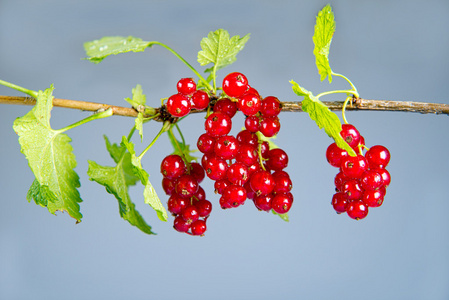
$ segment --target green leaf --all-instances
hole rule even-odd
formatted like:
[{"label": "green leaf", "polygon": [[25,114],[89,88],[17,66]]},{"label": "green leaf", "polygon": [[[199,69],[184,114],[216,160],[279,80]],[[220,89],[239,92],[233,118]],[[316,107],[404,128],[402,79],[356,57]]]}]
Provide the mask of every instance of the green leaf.
[{"label": "green leaf", "polygon": [[301,87],[297,83],[292,80],[291,82],[293,91],[299,96],[303,96],[305,98],[302,102],[302,110],[308,113],[310,118],[315,121],[319,128],[323,128],[328,135],[333,138],[337,145],[341,148],[346,150],[352,156],[356,155],[355,151],[351,148],[341,136],[340,133],[342,129],[340,120],[336,114],[329,110],[329,109],[325,104],[315,97],[312,93]]},{"label": "green leaf", "polygon": [[46,207],[52,215],[57,211],[64,211],[68,212],[70,216],[80,222],[82,217],[79,204],[82,200],[78,190],[80,186],[79,177],[77,173],[73,170],[76,166],[76,160],[70,143],[71,139],[68,135],[62,133],[62,130],[53,130],[50,125],[50,114],[53,104],[52,87],[38,93],[37,102],[33,109],[24,116],[16,119],[13,125],[14,130],[19,136],[19,142],[21,146],[21,151],[25,156],[32,171],[34,173],[35,179],[27,195],[28,200],[34,199],[37,204]]},{"label": "green leaf", "polygon": [[198,54],[198,61],[202,67],[212,62],[216,71],[217,70],[229,65],[236,61],[236,56],[244,47],[250,36],[248,34],[241,38],[237,35],[230,38],[229,32],[223,29],[219,29],[209,33],[208,36],[202,39],[200,44],[202,49]]},{"label": "green leaf", "polygon": [[132,107],[138,110],[140,106],[145,106],[146,102],[146,96],[143,92],[142,88],[140,84],[137,84],[135,88],[132,89],[132,99],[128,98],[125,98],[125,99],[128,103],[132,105]]},{"label": "green leaf", "polygon": [[88,171],[87,173],[91,180],[96,182],[105,187],[108,193],[113,194],[118,201],[120,216],[131,224],[147,234],[155,234],[152,230],[151,226],[148,225],[140,214],[135,208],[135,204],[131,200],[128,191],[128,185],[125,178],[125,171],[123,165],[125,161],[130,159],[130,155],[126,156],[123,156],[122,160],[114,167],[106,166],[102,166],[93,161],[88,161]]},{"label": "green leaf", "polygon": [[141,138],[141,141],[143,141],[143,128],[144,118],[142,113],[140,111],[135,119],[135,126],[138,131]]},{"label": "green leaf", "polygon": [[136,156],[133,143],[128,141],[124,135],[122,138],[122,145],[126,147],[129,152],[131,156],[131,160],[134,169],[134,173],[140,178],[141,182],[144,186],[144,202],[152,207],[156,212],[159,219],[163,221],[167,221],[168,217],[167,213],[150,181],[149,180],[149,174],[142,168],[140,159]]},{"label": "green leaf", "polygon": [[272,209],[273,210],[271,210],[273,214],[278,216],[283,220],[286,222],[289,222],[289,218],[288,213],[283,214],[279,214]]},{"label": "green leaf", "polygon": [[151,46],[151,42],[143,41],[142,39],[131,36],[126,37],[116,36],[110,37],[104,37],[100,39],[84,43],[84,48],[86,52],[87,59],[95,63],[99,63],[106,57],[110,55],[116,55],[122,53],[131,52],[140,52],[144,51],[147,47]]},{"label": "green leaf", "polygon": [[133,170],[133,166],[131,162],[131,155],[124,146],[115,144],[111,144],[107,136],[105,134],[104,136],[106,147],[115,163],[121,162],[125,178],[126,185],[129,186],[135,185],[139,178],[135,175]]},{"label": "green leaf", "polygon": [[259,141],[267,141],[269,145],[269,149],[275,149],[280,147],[276,145],[273,140],[276,139],[276,136],[270,137],[266,137],[259,131],[257,131],[256,134],[258,137]]},{"label": "green leaf", "polygon": [[335,29],[334,15],[331,7],[328,3],[317,15],[315,28],[313,37],[313,41],[315,45],[313,53],[314,53],[319,74],[321,75],[321,82],[328,76],[329,82],[332,82],[332,71],[330,66],[328,57],[329,53],[330,46]]}]

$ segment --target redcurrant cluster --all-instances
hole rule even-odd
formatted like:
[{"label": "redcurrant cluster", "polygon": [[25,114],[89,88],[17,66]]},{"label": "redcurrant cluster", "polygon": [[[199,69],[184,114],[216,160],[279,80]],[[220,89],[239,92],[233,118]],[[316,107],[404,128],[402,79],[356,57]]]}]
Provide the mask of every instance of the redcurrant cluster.
[{"label": "redcurrant cluster", "polygon": [[340,134],[343,138],[356,152],[357,156],[350,156],[347,151],[340,148],[334,143],[327,148],[326,157],[330,165],[339,168],[339,172],[335,177],[335,183],[336,193],[334,194],[331,202],[336,212],[340,214],[346,212],[352,218],[358,220],[367,217],[369,207],[378,207],[382,205],[386,193],[386,189],[391,180],[389,172],[385,169],[390,160],[390,153],[386,147],[379,145],[373,146],[369,148],[365,147],[365,140],[354,126],[350,124],[344,124]]},{"label": "redcurrant cluster", "polygon": [[[203,154],[201,163],[207,176],[214,181],[215,192],[221,195],[219,202],[221,208],[225,209],[239,206],[245,203],[246,199],[251,199],[259,210],[268,211],[272,209],[280,215],[288,212],[293,202],[293,197],[291,193],[292,183],[288,174],[284,169],[288,164],[288,155],[280,148],[270,149],[268,141],[259,140],[258,132],[266,137],[271,137],[279,132],[280,126],[278,115],[281,110],[281,103],[277,98],[272,96],[262,99],[255,88],[250,87],[246,78],[243,74],[235,72],[228,75],[224,78],[222,87],[224,92],[228,97],[223,97],[216,102],[211,113],[205,121],[205,133],[198,138],[197,147]],[[239,132],[237,136],[229,135],[232,128],[232,119],[239,110],[246,116],[245,123],[245,129]]]},{"label": "redcurrant cluster", "polygon": [[188,167],[181,156],[172,154],[164,158],[161,164],[161,172],[163,176],[162,186],[166,194],[170,196],[167,203],[168,209],[171,214],[175,216],[174,223],[174,227],[177,231],[187,233],[193,235],[203,235],[207,228],[206,221],[212,210],[212,205],[210,201],[206,200],[206,195],[204,189],[199,185],[205,177],[205,173],[201,165],[195,162],[189,163]]},{"label": "redcurrant cluster", "polygon": [[192,109],[196,109],[201,110],[207,108],[209,104],[210,99],[207,93],[201,90],[197,90],[196,82],[191,78],[183,78],[178,81],[177,85],[177,89],[178,93],[173,95],[169,97],[166,104],[167,110],[172,116],[177,117],[182,117],[188,114]]}]

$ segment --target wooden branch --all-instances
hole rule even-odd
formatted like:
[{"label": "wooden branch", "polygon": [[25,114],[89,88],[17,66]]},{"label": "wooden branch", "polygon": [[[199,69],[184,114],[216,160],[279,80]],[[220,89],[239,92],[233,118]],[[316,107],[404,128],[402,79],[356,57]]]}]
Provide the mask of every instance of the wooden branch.
[{"label": "wooden branch", "polygon": [[[347,105],[346,110],[365,110],[388,111],[393,111],[412,112],[426,114],[444,114],[449,116],[449,104],[428,103],[420,102],[400,101],[378,100],[370,100],[359,98],[355,98],[351,103]],[[112,108],[114,115],[133,117],[137,117],[138,112],[133,108],[117,106],[92,102],[54,98],[53,103],[54,107],[59,107],[75,109],[86,111],[100,111]],[[0,104],[27,105],[35,105],[36,101],[35,99],[28,97],[4,96],[0,96]],[[282,102],[283,107],[281,111],[292,112],[302,112],[301,102]],[[342,110],[344,101],[324,101],[325,105],[331,110],[338,111]],[[192,110],[192,113],[203,112],[201,111]]]}]

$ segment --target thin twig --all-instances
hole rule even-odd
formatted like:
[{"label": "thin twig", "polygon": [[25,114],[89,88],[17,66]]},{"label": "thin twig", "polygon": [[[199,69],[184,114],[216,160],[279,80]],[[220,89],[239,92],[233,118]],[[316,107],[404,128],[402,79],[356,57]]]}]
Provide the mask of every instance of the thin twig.
[{"label": "thin twig", "polygon": [[[346,110],[365,110],[388,111],[393,111],[412,112],[426,114],[442,114],[449,115],[449,104],[445,104],[418,102],[402,101],[376,100],[370,100],[359,98],[355,98],[350,105],[346,106]],[[117,106],[99,103],[83,101],[54,98],[53,105],[57,107],[76,109],[86,111],[100,111],[112,108],[113,114],[116,115],[131,117],[137,117],[138,112],[133,108]],[[29,97],[3,96],[0,95],[0,104],[27,105],[33,105],[36,103],[35,99]],[[302,112],[301,102],[282,102],[282,111],[291,112]],[[338,111],[342,110],[344,101],[324,101],[325,105],[331,110]],[[204,112],[200,111],[192,110],[192,113]]]}]

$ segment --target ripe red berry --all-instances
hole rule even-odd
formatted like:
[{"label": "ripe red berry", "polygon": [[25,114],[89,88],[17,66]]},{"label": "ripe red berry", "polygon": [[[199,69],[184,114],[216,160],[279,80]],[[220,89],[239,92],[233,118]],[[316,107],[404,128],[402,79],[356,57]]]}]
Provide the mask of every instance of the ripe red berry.
[{"label": "ripe red berry", "polygon": [[273,197],[271,204],[272,204],[272,208],[275,212],[279,214],[283,214],[287,213],[290,209],[293,203],[293,197],[291,193],[281,193],[283,194],[278,194]]},{"label": "ripe red berry", "polygon": [[163,177],[162,181],[162,185],[163,189],[167,196],[168,195],[172,195],[173,191],[174,193],[175,185],[175,179],[170,179],[166,177]]},{"label": "ripe red berry", "polygon": [[205,177],[205,172],[203,168],[200,164],[195,162],[191,162],[190,165],[190,175],[191,175],[196,179],[198,183],[201,183]]},{"label": "ripe red berry", "polygon": [[283,171],[277,171],[272,174],[274,181],[275,184],[273,192],[277,194],[280,193],[286,193],[291,191],[292,187],[292,182],[287,172]]},{"label": "ripe red berry", "polygon": [[274,149],[268,151],[267,158],[268,158],[267,165],[268,166],[270,170],[279,171],[287,167],[289,159],[287,153],[283,150],[279,148]]},{"label": "ripe red berry", "polygon": [[223,90],[228,96],[233,97],[239,97],[245,93],[248,89],[249,88],[248,81],[246,77],[246,76],[241,73],[237,72],[234,72],[229,74],[224,78],[222,86]]},{"label": "ripe red berry", "polygon": [[246,130],[247,130],[254,133],[258,131],[259,131],[259,117],[252,115],[254,116],[250,116],[246,117],[245,122],[245,126]]},{"label": "ripe red berry", "polygon": [[365,172],[368,168],[368,164],[364,156],[360,155],[356,155],[358,156],[348,156],[344,158],[343,159],[340,168],[341,170],[347,177],[352,178],[360,178],[364,171]]},{"label": "ripe red berry", "polygon": [[364,190],[362,188],[358,179],[350,179],[344,183],[342,192],[345,194],[347,199],[350,200],[356,200],[361,199]]},{"label": "ripe red berry", "polygon": [[262,100],[261,105],[260,111],[263,116],[266,117],[273,117],[279,115],[280,112],[282,107],[279,99],[273,96],[268,96]]},{"label": "ripe red berry", "polygon": [[257,149],[253,146],[245,144],[244,144],[240,146],[238,153],[236,157],[236,161],[241,162],[248,166],[250,166],[258,162],[258,156]]},{"label": "ripe red berry", "polygon": [[257,209],[264,211],[270,211],[272,208],[272,200],[274,197],[274,195],[270,193],[271,194],[255,196],[253,200],[255,205]]},{"label": "ripe red berry", "polygon": [[208,135],[209,134],[204,133],[198,138],[197,145],[199,151],[203,153],[209,153],[214,151],[215,142],[215,138]]},{"label": "ripe red berry", "polygon": [[227,178],[232,184],[237,185],[242,185],[249,179],[248,172],[248,167],[244,164],[240,162],[235,162],[228,167],[227,174]]},{"label": "ripe red berry", "polygon": [[180,215],[186,222],[190,224],[194,222],[199,219],[199,214],[197,208],[193,205],[189,205],[181,211]]},{"label": "ripe red berry", "polygon": [[183,78],[179,80],[177,84],[177,89],[180,94],[187,95],[192,95],[196,90],[196,85],[195,81],[191,78]]},{"label": "ripe red berry", "polygon": [[364,203],[370,207],[378,207],[382,205],[386,191],[384,187],[382,187],[377,190],[366,190],[363,195],[362,200]]},{"label": "ripe red berry", "polygon": [[338,147],[336,143],[333,143],[327,148],[326,153],[326,158],[330,165],[334,167],[340,168],[342,159],[348,156],[349,156],[348,152],[345,150]]},{"label": "ripe red berry", "polygon": [[210,201],[204,199],[202,200],[201,200],[194,202],[194,205],[197,209],[198,213],[200,217],[205,217],[209,216],[212,210],[212,205]]},{"label": "ripe red berry", "polygon": [[226,173],[228,166],[225,160],[221,159],[216,156],[211,156],[207,161],[204,167],[206,174],[210,179],[215,180],[223,179],[226,177]]},{"label": "ripe red berry", "polygon": [[362,188],[366,190],[376,190],[382,186],[383,186],[383,180],[381,175],[375,170],[366,170],[362,175],[360,181]]},{"label": "ripe red berry", "polygon": [[391,181],[391,177],[389,172],[385,169],[373,169],[380,174],[382,178],[383,184],[384,187],[388,187]]},{"label": "ripe red berry", "polygon": [[207,93],[201,90],[198,90],[194,92],[191,98],[192,108],[199,109],[197,110],[202,110],[208,107],[210,100],[210,99]]},{"label": "ripe red berry", "polygon": [[184,162],[180,155],[169,155],[164,158],[161,163],[161,172],[163,176],[172,179],[178,178],[186,172],[186,167]]},{"label": "ripe red berry", "polygon": [[362,219],[366,217],[368,213],[368,207],[364,202],[360,200],[359,200],[354,201],[349,203],[346,211],[347,211],[348,216],[354,219],[358,220]]},{"label": "ripe red berry", "polygon": [[390,160],[390,154],[389,150],[385,147],[380,145],[376,145],[376,146],[369,147],[371,148],[366,152],[365,156],[369,164],[370,168],[385,168],[388,164]]},{"label": "ripe red berry", "polygon": [[356,127],[350,124],[343,124],[342,126],[342,130],[340,134],[345,141],[352,147],[356,147],[359,143],[361,135],[360,134]]},{"label": "ripe red berry", "polygon": [[333,195],[333,197],[331,203],[335,211],[339,214],[346,212],[348,205],[349,201],[347,199],[345,194],[341,192],[338,192]]},{"label": "ripe red berry", "polygon": [[220,179],[215,181],[214,185],[215,193],[219,194],[221,195],[225,189],[227,187],[232,184],[231,183],[227,178],[224,179]]},{"label": "ripe red berry", "polygon": [[272,192],[275,186],[275,183],[272,175],[267,171],[263,171],[263,170],[255,173],[251,176],[250,181],[250,185],[253,190],[256,194],[257,195],[264,195],[268,194]]},{"label": "ripe red berry", "polygon": [[180,195],[174,194],[172,195],[171,195],[167,202],[168,211],[174,215],[178,215],[182,210],[188,206],[188,200],[179,196]]},{"label": "ripe red berry", "polygon": [[194,222],[193,222],[190,227],[192,235],[196,236],[200,236],[204,234],[207,229],[206,222],[205,220],[198,220]]},{"label": "ripe red berry", "polygon": [[222,98],[215,103],[213,110],[215,112],[219,112],[225,114],[226,114],[231,118],[233,118],[236,113],[238,109],[237,107],[237,103],[232,101],[228,98]]},{"label": "ripe red berry", "polygon": [[260,122],[260,126],[259,131],[266,137],[272,137],[276,135],[280,130],[280,126],[279,118],[277,117],[264,117]]},{"label": "ripe red berry", "polygon": [[167,110],[172,116],[177,117],[182,117],[186,115],[190,112],[191,108],[191,103],[189,99],[184,95],[180,94],[176,94],[169,97],[166,104]]},{"label": "ripe red berry", "polygon": [[245,201],[247,197],[246,190],[243,186],[235,185],[232,184],[226,188],[223,193],[222,196],[225,200],[227,202],[233,207],[237,207],[243,204]]},{"label": "ripe red berry", "polygon": [[191,225],[191,224],[184,220],[181,216],[177,216],[174,220],[174,229],[178,231],[179,232],[186,232],[190,229]]},{"label": "ripe red berry", "polygon": [[260,100],[259,96],[258,96],[254,94],[246,94],[239,98],[238,105],[238,109],[244,114],[248,116],[250,116],[254,115],[259,112],[261,104],[261,100]]},{"label": "ripe red berry", "polygon": [[175,190],[178,195],[184,198],[189,198],[191,197],[198,191],[199,187],[198,183],[194,177],[192,175],[184,174],[176,180]]},{"label": "ripe red berry", "polygon": [[243,130],[238,133],[236,138],[241,145],[250,145],[254,147],[258,146],[258,138],[256,134],[248,130]]},{"label": "ripe red berry", "polygon": [[206,119],[205,124],[205,129],[208,134],[213,137],[216,137],[226,135],[230,132],[232,127],[232,123],[231,119],[227,114],[219,113],[213,113]]},{"label": "ripe red berry", "polygon": [[234,136],[230,135],[226,135],[216,139],[214,150],[215,154],[219,157],[226,160],[232,159],[236,156],[238,152],[239,144],[237,140]]}]

